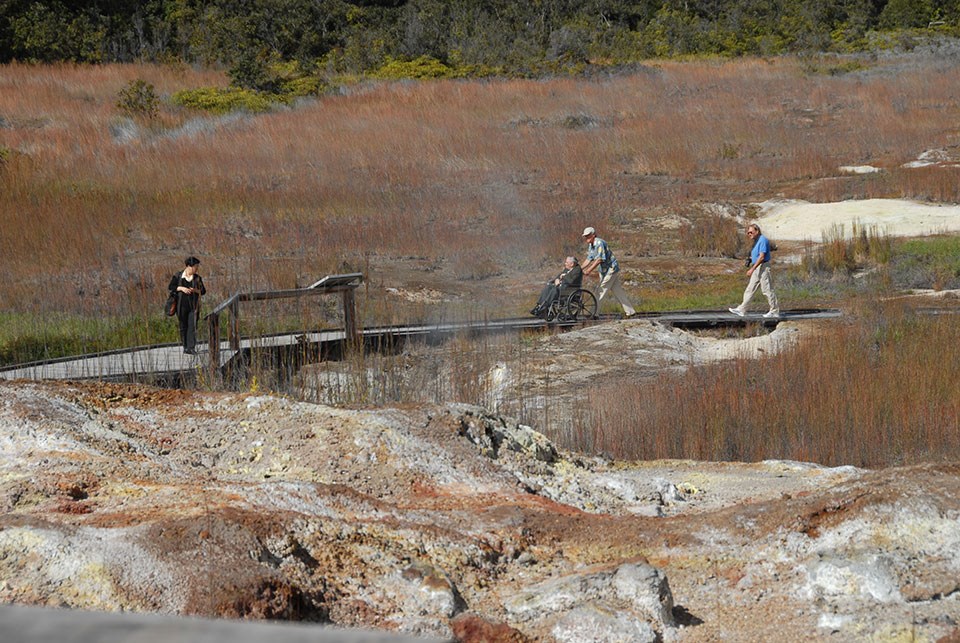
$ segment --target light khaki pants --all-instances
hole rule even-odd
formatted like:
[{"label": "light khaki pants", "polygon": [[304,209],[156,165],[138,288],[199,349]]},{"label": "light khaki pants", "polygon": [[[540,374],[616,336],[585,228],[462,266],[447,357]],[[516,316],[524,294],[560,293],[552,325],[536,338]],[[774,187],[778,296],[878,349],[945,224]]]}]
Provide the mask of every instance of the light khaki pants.
[{"label": "light khaki pants", "polygon": [[772,281],[770,272],[769,263],[761,263],[753,272],[744,293],[743,300],[738,309],[745,313],[749,303],[759,287],[768,302],[770,307],[770,312],[776,314],[780,312],[778,300],[772,286]]},{"label": "light khaki pants", "polygon": [[619,302],[622,306],[625,314],[629,316],[635,315],[636,311],[631,304],[628,297],[621,284],[620,272],[608,271],[601,279],[598,292],[598,311],[608,294],[612,294]]}]

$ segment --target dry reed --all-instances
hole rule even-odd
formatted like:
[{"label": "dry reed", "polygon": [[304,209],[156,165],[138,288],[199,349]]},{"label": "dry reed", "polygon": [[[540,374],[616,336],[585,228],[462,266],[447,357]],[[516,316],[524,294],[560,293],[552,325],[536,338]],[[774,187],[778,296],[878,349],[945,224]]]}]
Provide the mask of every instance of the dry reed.
[{"label": "dry reed", "polygon": [[647,383],[624,382],[587,389],[570,447],[632,459],[681,458],[746,461],[788,459],[834,465],[878,466],[954,459],[960,432],[960,400],[956,389],[960,368],[954,321],[943,316],[922,316],[890,305],[867,307],[855,321],[830,325],[830,331],[788,353],[760,360],[741,358],[722,365],[693,367],[682,375],[657,378]]},{"label": "dry reed", "polygon": [[[576,247],[577,231],[587,222],[603,227],[630,220],[642,230],[647,209],[685,209],[702,200],[738,201],[753,198],[758,183],[789,195],[821,198],[889,195],[960,201],[953,175],[936,169],[905,170],[899,167],[927,149],[945,145],[955,128],[957,71],[865,76],[808,76],[797,62],[786,60],[662,64],[636,74],[599,80],[571,79],[374,84],[270,114],[209,117],[165,106],[158,131],[121,118],[115,107],[117,92],[136,77],[152,83],[162,97],[180,88],[224,83],[221,75],[186,69],[144,66],[5,66],[0,69],[0,147],[16,152],[0,172],[3,263],[9,275],[42,261],[41,277],[52,285],[95,279],[117,294],[138,287],[156,288],[184,253],[199,254],[223,294],[246,285],[290,287],[300,280],[368,261],[375,272],[392,257],[424,257],[437,263],[454,280],[495,280],[506,275],[485,265],[494,256],[515,270],[531,270]],[[51,288],[51,297],[36,302],[35,283],[16,278],[3,284],[3,300],[37,308],[83,311],[91,305],[77,288]],[[806,181],[835,176],[838,165],[871,162],[892,170],[877,179]],[[92,307],[119,315],[128,306],[122,297],[100,296]]]}]

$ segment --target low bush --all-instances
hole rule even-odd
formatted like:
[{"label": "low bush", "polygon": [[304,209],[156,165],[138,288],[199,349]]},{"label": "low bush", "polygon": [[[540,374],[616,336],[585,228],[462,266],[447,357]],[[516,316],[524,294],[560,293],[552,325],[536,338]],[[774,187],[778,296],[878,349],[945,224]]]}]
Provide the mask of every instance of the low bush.
[{"label": "low bush", "polygon": [[116,105],[117,109],[126,116],[133,118],[138,117],[150,119],[154,118],[158,115],[160,102],[153,85],[141,79],[137,79],[127,84],[118,94]]},{"label": "low bush", "polygon": [[428,56],[423,56],[407,61],[390,58],[378,69],[369,74],[373,78],[384,80],[452,78],[460,76],[455,70],[440,61]]},{"label": "low bush", "polygon": [[281,84],[281,88],[283,95],[295,98],[313,96],[317,96],[323,93],[327,89],[327,85],[319,78],[315,76],[303,76],[286,80]]},{"label": "low bush", "polygon": [[184,107],[206,111],[218,114],[223,114],[235,111],[262,112],[270,111],[276,104],[286,101],[280,96],[251,90],[232,87],[226,88],[207,87],[190,90],[185,90],[174,93],[171,98],[173,103]]}]

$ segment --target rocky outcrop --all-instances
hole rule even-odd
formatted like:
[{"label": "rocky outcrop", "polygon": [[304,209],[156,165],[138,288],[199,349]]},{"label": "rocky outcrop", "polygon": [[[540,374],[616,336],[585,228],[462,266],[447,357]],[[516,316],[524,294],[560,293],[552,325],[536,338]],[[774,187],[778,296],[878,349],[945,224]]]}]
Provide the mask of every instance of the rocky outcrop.
[{"label": "rocky outcrop", "polygon": [[933,640],[958,635],[960,562],[960,466],[934,465],[872,472],[786,462],[744,464],[685,462],[620,463],[563,452],[531,428],[472,406],[434,405],[374,410],[337,409],[273,396],[169,391],[133,385],[0,383],[0,601],[28,605],[315,622],[469,641],[709,640],[888,639],[908,634]]},{"label": "rocky outcrop", "polygon": [[533,585],[506,600],[504,606],[511,620],[523,623],[535,622],[539,624],[538,629],[548,629],[557,641],[608,641],[613,640],[652,641],[659,640],[661,634],[674,627],[673,600],[665,574],[647,564],[625,563],[613,569],[591,571],[569,574]]}]

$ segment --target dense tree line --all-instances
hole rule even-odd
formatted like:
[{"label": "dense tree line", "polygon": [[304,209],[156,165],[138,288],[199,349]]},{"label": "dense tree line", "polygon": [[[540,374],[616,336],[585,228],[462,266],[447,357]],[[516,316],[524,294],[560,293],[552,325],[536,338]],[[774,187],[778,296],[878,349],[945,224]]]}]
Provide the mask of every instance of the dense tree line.
[{"label": "dense tree line", "polygon": [[301,68],[343,73],[366,73],[391,60],[433,59],[453,68],[489,69],[521,75],[554,65],[576,65],[591,61],[622,63],[645,58],[691,54],[771,54],[802,51],[850,50],[862,47],[869,33],[935,26],[949,31],[960,25],[960,0],[625,0],[274,0],[72,0],[0,0],[0,60],[97,62],[178,60],[186,63],[223,65],[239,85],[255,87],[267,81],[264,70],[279,64],[296,63]]}]

